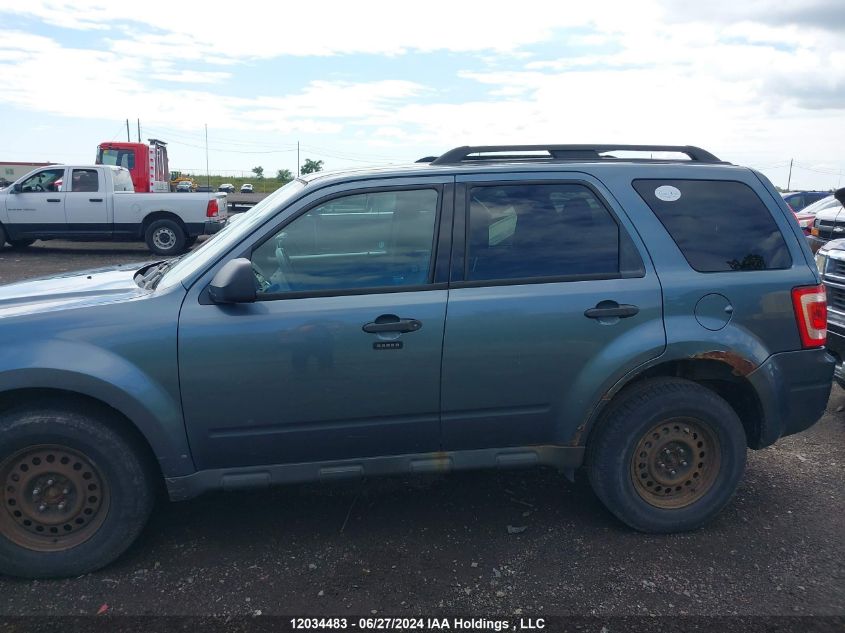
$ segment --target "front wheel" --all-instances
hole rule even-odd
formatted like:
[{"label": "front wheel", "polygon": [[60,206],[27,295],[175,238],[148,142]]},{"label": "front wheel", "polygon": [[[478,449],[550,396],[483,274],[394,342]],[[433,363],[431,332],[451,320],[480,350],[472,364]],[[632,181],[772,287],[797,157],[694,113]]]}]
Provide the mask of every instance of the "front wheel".
[{"label": "front wheel", "polygon": [[174,220],[168,219],[160,219],[150,223],[145,233],[145,241],[149,249],[154,253],[167,256],[174,256],[179,254],[185,250],[186,241],[187,237],[184,230],[180,224]]},{"label": "front wheel", "polygon": [[746,461],[746,438],[742,424],[733,408],[716,393],[691,381],[673,378],[647,380],[620,393],[600,422],[588,444],[588,465],[590,481],[597,495],[611,512],[631,527],[644,532],[665,533],[692,530],[702,526],[720,512],[733,496],[743,473]]},{"label": "front wheel", "polygon": [[66,408],[59,405],[9,411],[0,416],[0,480],[3,490],[0,512],[0,573],[29,578],[69,577],[95,570],[113,561],[133,542],[145,524],[152,506],[153,492],[148,467],[134,446],[97,413]]}]

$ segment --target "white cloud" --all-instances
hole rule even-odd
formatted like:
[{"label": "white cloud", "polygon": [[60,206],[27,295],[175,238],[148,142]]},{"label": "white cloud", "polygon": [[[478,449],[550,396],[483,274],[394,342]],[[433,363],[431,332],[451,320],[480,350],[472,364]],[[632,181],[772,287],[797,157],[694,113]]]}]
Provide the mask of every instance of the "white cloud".
[{"label": "white cloud", "polygon": [[[138,115],[149,125],[189,131],[208,123],[218,129],[332,137],[319,143],[391,148],[391,153],[415,155],[465,143],[538,142],[603,142],[696,143],[731,156],[772,163],[802,150],[820,165],[840,165],[845,136],[842,117],[845,106],[845,17],[840,0],[806,0],[802,13],[780,0],[715,0],[704,3],[610,0],[587,3],[542,2],[529,9],[499,0],[451,2],[432,0],[422,5],[381,1],[362,4],[328,0],[300,13],[269,4],[254,10],[247,6],[221,12],[190,0],[178,5],[150,0],[141,12],[135,5],[105,1],[32,0],[25,4],[0,0],[0,10],[89,35],[89,45],[74,49],[47,37],[16,31],[0,32],[0,103],[62,116],[104,120]],[[415,76],[378,76],[363,68],[349,80],[329,80],[335,57],[343,55],[419,56],[431,51],[450,52],[456,66],[438,68],[423,81]],[[324,71],[295,92],[279,96],[273,82],[252,82],[237,92],[217,88],[237,80],[239,67],[246,64],[281,71],[303,57],[321,57]],[[32,77],[50,77],[50,82],[33,82]]]}]

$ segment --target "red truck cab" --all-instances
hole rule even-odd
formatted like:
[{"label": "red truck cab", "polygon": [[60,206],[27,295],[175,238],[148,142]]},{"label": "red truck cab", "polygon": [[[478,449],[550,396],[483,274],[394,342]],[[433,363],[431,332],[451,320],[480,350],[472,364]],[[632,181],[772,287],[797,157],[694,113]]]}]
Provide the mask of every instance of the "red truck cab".
[{"label": "red truck cab", "polygon": [[149,145],[143,143],[121,142],[104,142],[99,144],[97,149],[96,164],[110,165],[124,167],[129,170],[136,193],[151,192],[170,192],[169,170],[166,143],[155,139],[149,139]]}]

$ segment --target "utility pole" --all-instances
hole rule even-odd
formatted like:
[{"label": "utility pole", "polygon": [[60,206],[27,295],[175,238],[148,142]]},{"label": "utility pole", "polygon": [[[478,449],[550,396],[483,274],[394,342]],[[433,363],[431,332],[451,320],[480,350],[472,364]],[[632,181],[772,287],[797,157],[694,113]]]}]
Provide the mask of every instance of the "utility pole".
[{"label": "utility pole", "polygon": [[127,117],[126,122],[127,142],[131,142],[130,132],[129,127],[129,121]]},{"label": "utility pole", "polygon": [[297,166],[296,170],[297,178],[301,177],[300,176],[300,145],[298,140],[297,142]]},{"label": "utility pole", "polygon": [[137,122],[137,133],[138,143],[141,143],[141,135],[140,120],[138,117]]},{"label": "utility pole", "polygon": [[793,163],[793,159],[790,159],[789,172],[788,178],[787,191],[791,190],[790,189],[791,182],[791,178]]},{"label": "utility pole", "polygon": [[208,137],[207,122],[205,125],[205,142],[206,160],[207,182],[207,186],[210,187],[210,180],[208,150]]}]

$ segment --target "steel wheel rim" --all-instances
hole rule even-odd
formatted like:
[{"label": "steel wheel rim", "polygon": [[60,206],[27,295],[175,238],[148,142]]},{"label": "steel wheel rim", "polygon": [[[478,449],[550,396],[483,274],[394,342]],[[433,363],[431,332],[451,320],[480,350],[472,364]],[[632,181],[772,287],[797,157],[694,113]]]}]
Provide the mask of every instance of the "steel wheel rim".
[{"label": "steel wheel rim", "polygon": [[680,417],[670,419],[656,425],[641,437],[631,457],[630,473],[635,490],[642,499],[653,506],[664,509],[671,509],[689,506],[700,499],[710,490],[720,470],[721,453],[718,436],[706,422],[695,418]]},{"label": "steel wheel rim", "polygon": [[109,490],[95,463],[81,452],[61,445],[39,445],[25,448],[8,457],[0,463],[0,480],[4,485],[3,508],[0,512],[0,533],[15,544],[34,551],[51,552],[67,550],[85,542],[97,532],[107,516],[110,504]]},{"label": "steel wheel rim", "polygon": [[164,227],[155,230],[153,234],[153,242],[156,247],[163,250],[167,250],[173,247],[176,241],[176,235],[174,230]]}]

